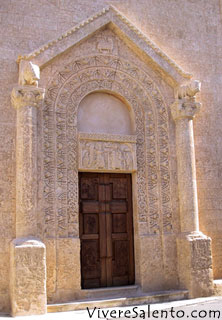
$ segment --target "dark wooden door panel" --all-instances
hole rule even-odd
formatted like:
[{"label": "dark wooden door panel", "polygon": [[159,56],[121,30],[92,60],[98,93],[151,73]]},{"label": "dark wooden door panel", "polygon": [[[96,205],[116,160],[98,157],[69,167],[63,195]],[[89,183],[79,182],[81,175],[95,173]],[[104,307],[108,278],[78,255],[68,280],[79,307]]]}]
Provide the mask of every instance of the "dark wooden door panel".
[{"label": "dark wooden door panel", "polygon": [[128,174],[115,174],[79,173],[80,217],[81,260],[82,288],[91,288],[124,285],[134,284],[134,266],[133,243],[132,199],[131,188],[131,176]]},{"label": "dark wooden door panel", "polygon": [[82,253],[81,257],[82,273],[83,286],[88,288],[99,287],[100,287],[100,275],[101,271],[100,271],[99,250],[99,240],[95,240],[89,239],[91,240],[86,240],[82,241],[81,248]]}]

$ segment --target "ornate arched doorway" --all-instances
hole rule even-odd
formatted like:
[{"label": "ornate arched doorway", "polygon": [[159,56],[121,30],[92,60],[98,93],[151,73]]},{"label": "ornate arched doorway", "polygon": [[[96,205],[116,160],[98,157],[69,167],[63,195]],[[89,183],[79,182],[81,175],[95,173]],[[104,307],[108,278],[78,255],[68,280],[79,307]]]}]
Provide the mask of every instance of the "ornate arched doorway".
[{"label": "ornate arched doorway", "polygon": [[[85,298],[85,292],[81,287],[81,254],[80,245],[81,229],[79,219],[81,212],[79,205],[79,188],[82,171],[97,174],[97,185],[104,186],[114,184],[112,174],[132,175],[132,194],[133,248],[135,264],[135,282],[143,292],[183,288],[188,289],[192,297],[209,293],[212,284],[210,240],[198,231],[198,216],[192,120],[199,107],[195,100],[195,95],[199,90],[199,83],[186,83],[191,76],[187,74],[118,12],[114,8],[109,7],[34,53],[21,58],[19,84],[12,92],[13,103],[17,108],[17,153],[16,240],[12,243],[11,258],[11,297],[13,314],[26,314],[24,305],[30,300],[29,292],[24,292],[26,287],[37,288],[28,312],[45,312],[46,304],[45,282],[47,266],[47,297],[49,302],[60,302]],[[84,113],[80,112],[83,101],[98,93],[107,94],[119,100],[118,112],[122,115],[109,131],[96,131],[98,124],[95,119],[90,123]],[[101,219],[93,212],[86,212],[85,230],[91,227],[87,220],[95,221]],[[110,189],[101,200],[111,208],[114,191]],[[122,125],[123,131],[116,131],[116,125],[121,118],[131,120]],[[126,218],[111,216],[116,229],[122,230],[118,221]],[[97,226],[93,221],[90,237],[96,236]],[[38,88],[38,64],[41,69],[40,86],[46,89]],[[26,277],[24,270],[33,270],[33,278]],[[106,238],[105,252],[109,251],[110,237]],[[104,123],[99,123],[104,128],[108,127],[109,114]],[[171,109],[176,126],[171,118],[169,105],[173,103]],[[18,278],[27,285],[20,288]],[[110,277],[106,278],[106,285],[111,285]],[[122,109],[122,104],[128,108],[129,114]],[[101,173],[107,174],[100,180]],[[120,214],[127,213],[121,208]],[[105,213],[113,211],[105,208]],[[122,192],[119,188],[117,197]],[[203,261],[204,268],[198,261]],[[86,194],[88,198],[90,185]]]}]

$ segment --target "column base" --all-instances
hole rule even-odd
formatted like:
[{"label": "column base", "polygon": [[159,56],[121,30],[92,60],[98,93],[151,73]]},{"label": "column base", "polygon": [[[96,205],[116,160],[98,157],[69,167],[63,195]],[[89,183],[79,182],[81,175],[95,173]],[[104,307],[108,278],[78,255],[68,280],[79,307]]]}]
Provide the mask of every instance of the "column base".
[{"label": "column base", "polygon": [[187,289],[189,290],[189,298],[193,298],[213,295],[213,281],[212,262],[211,243],[211,239],[200,232],[194,232],[187,234],[181,234],[177,239],[178,266],[180,288]]},{"label": "column base", "polygon": [[22,238],[20,239],[16,239],[11,242],[10,253],[10,287],[11,309],[12,316],[37,315],[47,313],[46,280],[46,251],[45,246],[40,240],[29,238]]}]

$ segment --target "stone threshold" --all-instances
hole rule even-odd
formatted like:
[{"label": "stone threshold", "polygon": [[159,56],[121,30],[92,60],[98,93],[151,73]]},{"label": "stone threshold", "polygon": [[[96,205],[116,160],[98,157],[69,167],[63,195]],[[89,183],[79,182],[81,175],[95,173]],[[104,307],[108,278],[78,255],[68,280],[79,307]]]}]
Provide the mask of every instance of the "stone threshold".
[{"label": "stone threshold", "polygon": [[[135,295],[127,297],[126,296],[111,298],[103,298],[79,300],[72,302],[53,304],[49,304],[47,307],[47,313],[54,312],[59,312],[79,310],[86,310],[86,308],[93,309],[94,307],[101,308],[119,307],[137,305],[174,301],[183,300],[188,298],[188,290],[170,290],[168,291],[155,292],[145,293],[136,293]],[[100,289],[93,289],[96,290],[102,290]],[[121,289],[122,291],[122,286]]]},{"label": "stone threshold", "polygon": [[214,294],[217,296],[222,296],[222,279],[217,279],[213,281],[214,287]]},{"label": "stone threshold", "polygon": [[115,298],[120,297],[118,298],[124,297],[128,297],[136,295],[138,295],[139,290],[140,292],[140,287],[137,285],[130,285],[126,286],[106,287],[101,288],[87,289],[82,289],[82,293],[85,298],[88,299],[107,298],[107,299],[116,297]]}]

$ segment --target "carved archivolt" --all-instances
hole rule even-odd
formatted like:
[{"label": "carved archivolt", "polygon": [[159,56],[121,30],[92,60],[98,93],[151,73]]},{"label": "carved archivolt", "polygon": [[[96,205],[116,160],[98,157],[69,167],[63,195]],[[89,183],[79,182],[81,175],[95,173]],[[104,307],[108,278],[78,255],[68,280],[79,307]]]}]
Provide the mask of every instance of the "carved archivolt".
[{"label": "carved archivolt", "polygon": [[[168,123],[168,113],[162,97],[158,89],[149,76],[132,63],[111,55],[96,55],[75,60],[58,73],[48,89],[42,114],[43,128],[43,143],[44,161],[43,165],[44,177],[44,200],[43,207],[45,226],[45,236],[72,237],[78,236],[78,148],[77,113],[78,105],[87,94],[96,91],[106,91],[122,97],[133,108],[136,126],[137,179],[138,199],[138,214],[141,227],[140,233],[149,233],[170,232],[172,228],[172,214],[170,194],[170,177]],[[110,148],[116,148],[121,143],[117,142],[110,143]],[[105,143],[100,141],[97,148],[105,148]],[[130,144],[124,143],[128,149]]]}]

